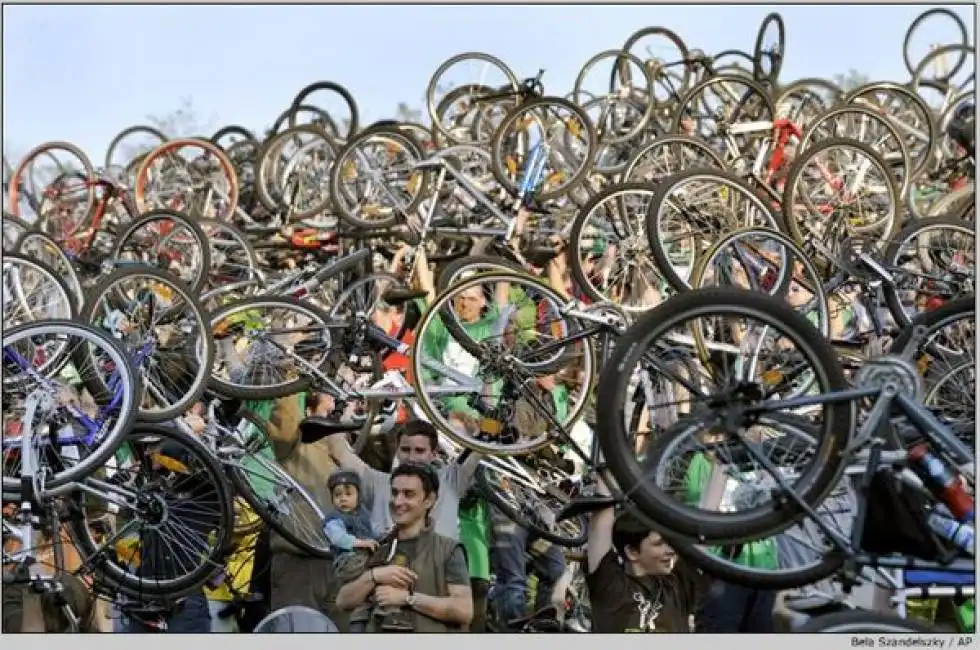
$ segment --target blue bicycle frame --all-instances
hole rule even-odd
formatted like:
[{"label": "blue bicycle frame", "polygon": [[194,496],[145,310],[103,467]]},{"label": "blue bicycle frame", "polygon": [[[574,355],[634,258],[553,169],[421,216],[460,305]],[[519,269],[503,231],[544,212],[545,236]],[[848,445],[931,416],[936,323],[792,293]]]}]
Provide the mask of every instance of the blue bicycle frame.
[{"label": "blue bicycle frame", "polygon": [[[101,435],[103,435],[107,426],[106,417],[117,408],[123,397],[123,390],[118,370],[113,369],[106,387],[113,393],[109,403],[99,409],[97,417],[93,419],[78,408],[70,404],[65,406],[66,410],[81,424],[85,431],[82,435],[57,436],[57,441],[63,445],[81,444],[89,446]],[[4,360],[15,364],[29,374],[33,374],[50,385],[54,383],[52,379],[41,377],[26,358],[13,350],[4,348]],[[11,439],[5,435],[0,448],[4,450],[19,448],[21,444],[21,437]],[[145,355],[145,349],[141,349],[136,356]]]},{"label": "blue bicycle frame", "polygon": [[525,164],[518,193],[518,199],[524,206],[528,202],[533,195],[534,191],[541,183],[550,147],[544,143],[538,143],[531,148],[528,158]]}]

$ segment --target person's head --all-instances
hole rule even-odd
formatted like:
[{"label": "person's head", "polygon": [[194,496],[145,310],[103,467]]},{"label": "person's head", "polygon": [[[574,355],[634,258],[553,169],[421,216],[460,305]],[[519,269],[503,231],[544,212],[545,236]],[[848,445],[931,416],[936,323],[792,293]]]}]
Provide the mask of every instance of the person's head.
[{"label": "person's head", "polygon": [[612,534],[612,543],[615,550],[624,561],[629,564],[634,574],[638,576],[659,576],[671,574],[677,559],[674,551],[659,534],[628,511],[616,517]]},{"label": "person's head", "polygon": [[333,505],[336,509],[342,512],[352,512],[356,510],[359,504],[360,482],[359,476],[355,472],[347,470],[337,470],[331,474],[328,480],[328,487],[330,491]]},{"label": "person's head", "polygon": [[438,497],[439,481],[436,471],[429,464],[407,463],[400,465],[393,470],[391,476],[391,487],[390,510],[393,521],[397,527],[404,529],[425,521],[429,513],[434,506]]},{"label": "person's head", "polygon": [[474,286],[459,292],[454,297],[454,310],[457,316],[461,321],[469,323],[475,322],[481,317],[482,311],[486,304],[486,298],[482,286]]},{"label": "person's head", "polygon": [[421,420],[410,420],[399,427],[396,434],[396,456],[399,464],[412,463],[428,464],[436,461],[438,446],[438,432],[432,424]]}]

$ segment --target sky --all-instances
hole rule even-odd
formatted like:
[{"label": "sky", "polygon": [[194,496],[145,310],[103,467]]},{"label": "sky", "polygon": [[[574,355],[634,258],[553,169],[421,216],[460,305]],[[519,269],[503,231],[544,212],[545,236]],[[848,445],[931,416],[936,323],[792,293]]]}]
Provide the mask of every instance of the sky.
[{"label": "sky", "polygon": [[[874,79],[906,82],[911,78],[903,64],[902,45],[907,28],[926,5],[805,5],[742,5],[564,5],[364,5],[56,6],[3,6],[3,149],[15,156],[46,140],[69,140],[84,149],[98,166],[111,139],[125,127],[146,122],[146,115],[165,115],[180,107],[182,98],[190,98],[202,122],[214,125],[240,124],[254,130],[268,127],[304,85],[324,79],[347,86],[357,100],[363,124],[392,116],[400,100],[421,108],[428,79],[444,59],[464,51],[484,51],[504,60],[520,79],[544,69],[546,94],[566,95],[583,64],[599,51],[620,47],[633,32],[647,26],[664,26],[678,33],[688,46],[713,54],[732,48],[752,52],[759,24],[770,11],[780,11],[786,24],[786,52],[780,82],[806,77],[830,77],[854,68]],[[916,39],[914,58],[922,59],[930,42],[949,43],[956,37],[947,24],[934,23]],[[974,5],[950,6],[967,24],[973,44]]]}]

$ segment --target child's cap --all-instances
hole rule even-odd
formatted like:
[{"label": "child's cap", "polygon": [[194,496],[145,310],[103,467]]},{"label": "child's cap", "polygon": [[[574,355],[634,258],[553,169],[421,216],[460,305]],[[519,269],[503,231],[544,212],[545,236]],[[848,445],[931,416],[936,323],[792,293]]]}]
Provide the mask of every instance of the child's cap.
[{"label": "child's cap", "polygon": [[349,470],[337,470],[330,475],[328,479],[328,487],[331,492],[339,485],[351,485],[360,493],[360,480],[357,473]]}]

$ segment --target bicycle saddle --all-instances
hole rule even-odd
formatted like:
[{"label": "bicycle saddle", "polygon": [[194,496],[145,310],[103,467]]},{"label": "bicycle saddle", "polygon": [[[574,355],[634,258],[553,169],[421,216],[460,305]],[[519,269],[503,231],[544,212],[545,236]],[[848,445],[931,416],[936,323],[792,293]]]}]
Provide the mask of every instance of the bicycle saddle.
[{"label": "bicycle saddle", "polygon": [[556,521],[562,521],[574,518],[584,514],[600,511],[616,505],[616,499],[611,496],[583,496],[575,498],[560,509],[556,517]]},{"label": "bicycle saddle", "polygon": [[514,619],[507,622],[507,628],[511,631],[521,631],[532,626],[536,632],[557,632],[561,630],[561,626],[558,620],[558,610],[555,605],[550,604],[527,616]]},{"label": "bicycle saddle", "polygon": [[381,299],[386,303],[393,306],[398,306],[415,299],[427,297],[427,291],[421,290],[413,290],[401,288],[393,288],[382,294]]},{"label": "bicycle saddle", "polygon": [[312,416],[306,418],[299,423],[300,441],[304,444],[311,444],[329,436],[339,434],[357,431],[363,426],[363,422],[337,422],[321,417]]}]

